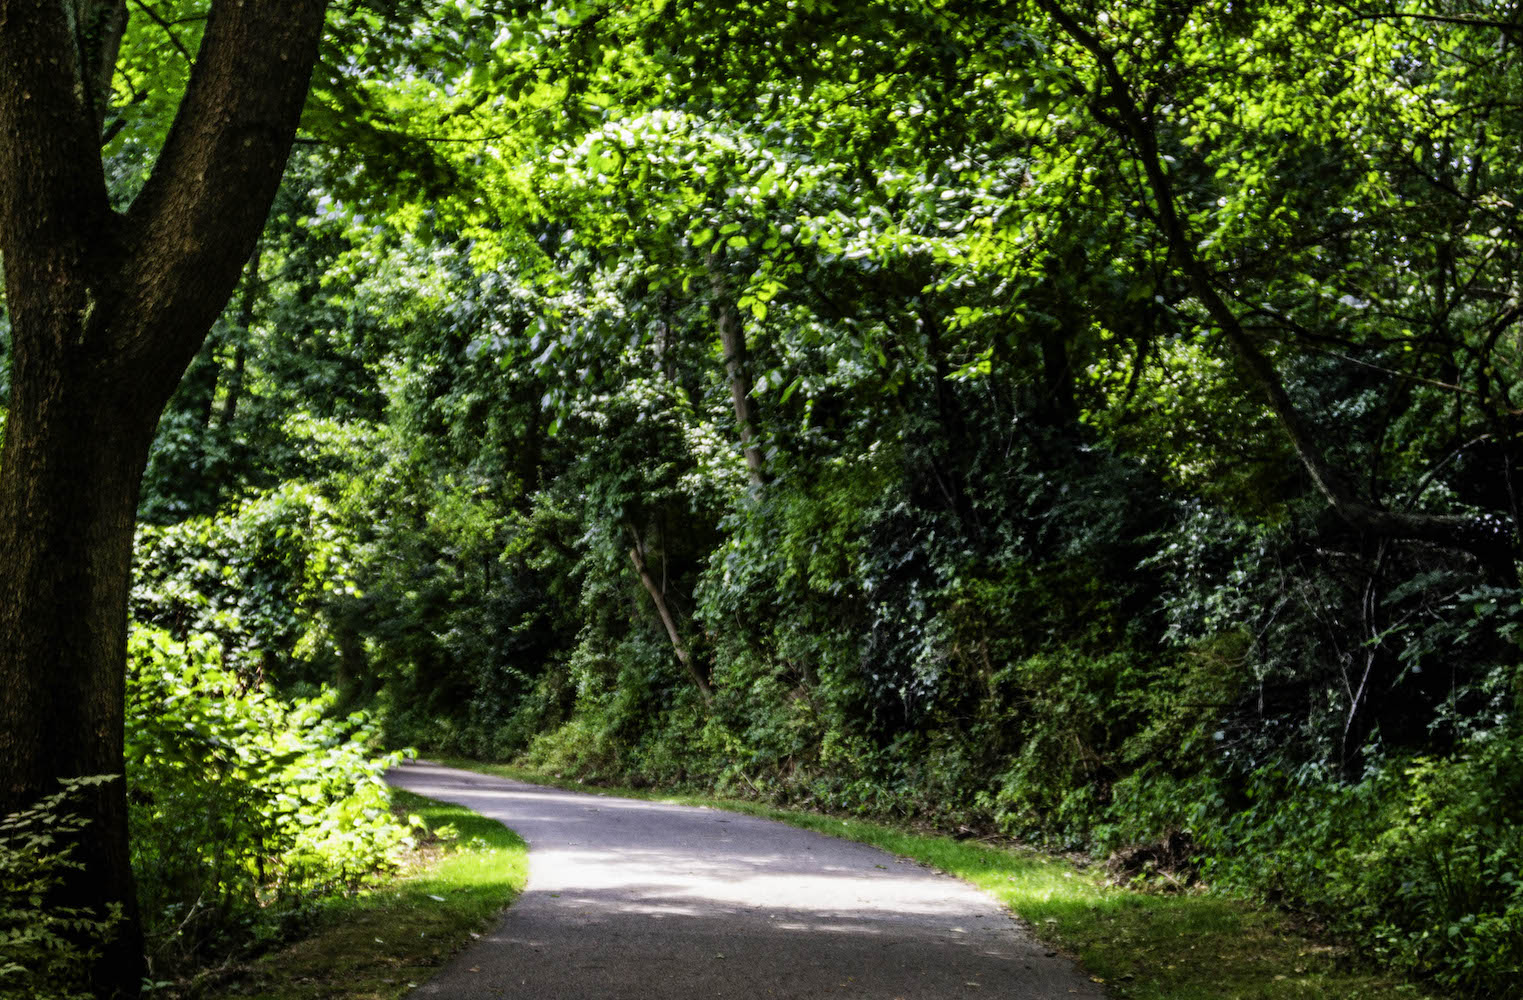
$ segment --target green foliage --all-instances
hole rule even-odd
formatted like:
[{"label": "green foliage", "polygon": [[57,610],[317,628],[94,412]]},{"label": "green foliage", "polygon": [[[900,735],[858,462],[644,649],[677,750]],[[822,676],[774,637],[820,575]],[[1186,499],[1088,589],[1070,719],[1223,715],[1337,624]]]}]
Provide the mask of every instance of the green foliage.
[{"label": "green foliage", "polygon": [[89,823],[75,814],[71,805],[91,787],[118,778],[111,776],[64,779],[60,791],[0,820],[0,1000],[82,1000],[93,995],[84,977],[95,949],[109,940],[123,915],[119,902],[107,913],[60,905],[52,897],[64,870],[83,868],[73,855]]},{"label": "green foliage", "polygon": [[1311,912],[1383,965],[1430,978],[1467,996],[1519,997],[1519,972],[1523,962],[1523,818],[1519,806],[1523,782],[1523,745],[1510,730],[1472,741],[1456,756],[1386,760],[1360,782],[1341,785],[1311,771],[1295,777],[1271,770],[1256,773],[1245,790],[1249,802],[1226,817],[1219,814],[1198,823],[1211,877],[1263,897],[1290,902]]},{"label": "green foliage", "polygon": [[[336,13],[305,127],[326,143],[299,154],[243,290],[166,415],[145,486],[134,616],[201,650],[209,634],[235,682],[297,695],[334,683],[345,706],[373,707],[389,743],[524,760],[578,778],[659,783],[988,832],[1094,851],[1189,843],[1219,882],[1320,915],[1371,956],[1480,996],[1508,969],[1511,843],[1501,831],[1519,696],[1517,568],[1523,354],[1513,285],[1523,251],[1515,205],[1521,52],[1483,3],[1417,3],[1389,18],[1314,4],[1087,6],[1040,0],[940,8],[876,0],[870,3],[362,6]],[[171,45],[139,18],[127,40],[124,84],[179,79]],[[161,123],[151,114],[125,123],[109,152],[124,192]],[[1329,484],[1387,520],[1416,517],[1424,530],[1370,530],[1328,508]],[[748,396],[753,476],[733,406]],[[1310,443],[1336,475],[1307,474]]]},{"label": "green foliage", "polygon": [[315,699],[282,701],[225,668],[216,638],[193,634],[182,643],[160,629],[137,628],[132,633],[128,682],[127,775],[133,857],[151,955],[159,972],[182,970],[186,962],[245,947],[248,939],[278,935],[306,916],[321,898],[357,887],[388,866],[409,833],[390,813],[382,775],[401,755],[376,755],[366,748],[375,732],[363,715],[331,716],[335,698],[330,691]]},{"label": "green foliage", "polygon": [[323,613],[332,602],[356,595],[351,540],[331,504],[317,490],[294,480],[210,517],[186,519],[170,526],[141,525],[136,542],[136,577],[132,600],[132,617],[140,623],[161,628],[180,639],[195,635],[216,635],[227,667],[243,674],[247,684],[264,677],[282,686],[322,679],[333,652]]},{"label": "green foliage", "polygon": [[370,1000],[403,996],[411,983],[422,983],[438,966],[500,920],[501,910],[523,890],[528,870],[528,850],[521,838],[500,824],[461,807],[394,790],[394,811],[407,814],[420,848],[397,877],[360,894],[331,902],[321,910],[312,933],[263,955],[246,966],[235,987],[239,995],[265,1000]]}]

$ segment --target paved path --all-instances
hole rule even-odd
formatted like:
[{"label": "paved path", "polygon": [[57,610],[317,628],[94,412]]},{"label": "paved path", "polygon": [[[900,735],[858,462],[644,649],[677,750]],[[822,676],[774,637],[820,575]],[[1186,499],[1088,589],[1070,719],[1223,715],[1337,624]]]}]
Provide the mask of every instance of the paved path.
[{"label": "paved path", "polygon": [[464,805],[516,830],[531,845],[528,887],[496,930],[476,942],[412,995],[427,997],[556,1000],[698,1000],[702,998],[871,998],[875,1000],[942,1000],[989,997],[1023,1000],[1102,1000],[1100,988],[1037,944],[991,899],[962,882],[866,846],[722,811],[568,792],[417,762],[391,771],[390,783],[423,795]]}]

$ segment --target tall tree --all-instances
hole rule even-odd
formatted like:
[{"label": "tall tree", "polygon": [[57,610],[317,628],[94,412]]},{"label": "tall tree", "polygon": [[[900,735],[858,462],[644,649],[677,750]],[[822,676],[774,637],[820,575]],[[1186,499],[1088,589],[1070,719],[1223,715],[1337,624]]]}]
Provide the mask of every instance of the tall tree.
[{"label": "tall tree", "polygon": [[[233,291],[257,239],[282,174],[305,98],[324,19],[326,0],[213,0],[197,58],[175,119],[147,182],[125,213],[111,207],[100,152],[113,71],[128,12],[122,0],[0,0],[0,231],[13,350],[12,397],[0,459],[0,720],[0,814],[56,789],[56,778],[122,772],[126,616],[135,509],[147,451],[163,406]],[[101,997],[134,996],[139,988],[142,959],[128,858],[123,782],[107,783],[87,808],[95,825],[79,856],[86,866],[60,889],[64,905],[127,908],[123,929],[90,970],[93,993]]]},{"label": "tall tree", "polygon": [[[1231,229],[1198,201],[1209,185],[1197,184],[1196,204],[1186,196],[1190,165],[1185,150],[1210,145],[1188,131],[1189,91],[1178,82],[1193,77],[1207,95],[1203,107],[1222,107],[1229,103],[1208,88],[1219,78],[1242,93],[1252,93],[1247,69],[1226,75],[1219,67],[1232,60],[1201,58],[1210,48],[1195,51],[1193,19],[1202,13],[1186,5],[1125,23],[1102,13],[1082,16],[1058,0],[1036,0],[1035,7],[1072,46],[1060,55],[1072,91],[1092,120],[1123,145],[1143,196],[1138,203],[1175,269],[1175,276],[1236,357],[1241,377],[1264,398],[1313,488],[1335,518],[1357,535],[1426,542],[1472,555],[1497,581],[1516,583],[1520,537],[1515,502],[1507,513],[1433,513],[1388,505],[1368,483],[1329,452],[1313,417],[1289,390],[1286,364],[1274,357],[1274,345],[1251,329],[1258,314],[1276,319],[1275,335],[1303,352],[1344,333],[1289,322],[1247,282],[1242,261],[1209,257]],[[1322,108],[1302,97],[1276,96],[1281,122],[1262,112],[1248,120],[1247,136],[1273,134],[1276,128],[1327,136],[1327,148],[1374,165],[1394,156],[1396,163],[1424,162],[1425,151],[1387,121],[1400,103],[1383,104],[1373,94],[1404,91],[1443,104],[1457,85],[1453,81],[1424,79],[1421,62],[1408,67],[1398,45],[1383,39],[1359,55],[1358,64],[1380,67],[1363,87],[1322,84],[1321,104],[1336,96],[1365,117],[1369,134],[1343,135],[1319,118]],[[1300,44],[1313,29],[1323,34],[1309,50],[1335,51],[1345,44],[1368,44],[1348,26],[1374,19],[1351,15],[1319,21],[1318,5],[1292,6],[1220,31],[1222,47],[1260,54],[1291,36]],[[1498,471],[1512,490],[1512,427],[1492,399],[1507,397],[1489,386],[1491,364],[1477,365],[1473,386],[1441,385],[1491,410],[1487,436],[1506,442]],[[1451,113],[1483,137],[1455,160],[1472,164],[1464,182],[1473,187],[1497,180],[1485,136],[1497,127],[1486,118],[1492,110],[1483,103]],[[1301,225],[1298,210],[1324,227],[1295,235],[1303,244],[1331,244],[1338,225],[1326,208],[1297,193],[1306,203],[1279,213]],[[1471,57],[1497,76],[1501,91],[1515,72],[1511,47],[1487,39]],[[1491,316],[1483,356],[1489,358],[1497,343],[1523,316],[1511,300]],[[1449,304],[1435,334],[1458,346],[1456,304]],[[1265,146],[1244,145],[1237,162],[1274,162]],[[1404,233],[1381,251],[1407,268]],[[1468,15],[1457,21],[1487,30],[1510,25]],[[1268,247],[1295,242],[1267,227],[1259,237]],[[1402,182],[1390,169],[1386,176],[1371,169],[1371,177],[1394,188]],[[1338,303],[1363,310],[1369,303],[1346,292]],[[1215,207],[1246,216],[1225,194]],[[1425,197],[1445,181],[1423,176]],[[1446,20],[1443,14],[1411,14],[1421,20]],[[1440,286],[1451,283],[1437,268],[1431,276]],[[1420,382],[1413,372],[1391,371],[1391,375]],[[1470,285],[1479,287],[1483,268],[1475,268]],[[1486,256],[1508,259],[1498,244]],[[1353,331],[1369,324],[1349,320],[1344,325]],[[1505,235],[1500,225],[1491,230],[1494,239]],[[1231,175],[1225,163],[1216,177]]]}]

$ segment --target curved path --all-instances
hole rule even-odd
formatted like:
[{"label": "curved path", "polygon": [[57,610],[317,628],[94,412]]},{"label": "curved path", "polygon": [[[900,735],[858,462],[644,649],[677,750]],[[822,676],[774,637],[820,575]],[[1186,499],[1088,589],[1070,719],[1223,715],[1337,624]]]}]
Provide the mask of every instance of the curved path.
[{"label": "curved path", "polygon": [[569,792],[418,762],[392,770],[387,781],[409,791],[466,806],[515,829],[530,845],[529,886],[493,933],[484,935],[414,993],[419,996],[553,1000],[696,1000],[700,998],[871,998],[875,1000],[942,1000],[988,996],[1026,1000],[1101,1000],[1103,993],[1067,961],[1047,955],[999,904],[966,884],[867,846],[799,830],[771,821],[721,811]]}]

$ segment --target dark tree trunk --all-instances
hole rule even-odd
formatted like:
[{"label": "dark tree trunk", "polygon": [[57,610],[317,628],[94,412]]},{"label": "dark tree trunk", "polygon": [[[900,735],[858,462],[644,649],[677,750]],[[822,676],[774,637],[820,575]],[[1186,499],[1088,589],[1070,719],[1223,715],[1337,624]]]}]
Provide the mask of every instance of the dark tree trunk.
[{"label": "dark tree trunk", "polygon": [[1068,348],[1068,327],[1050,325],[1043,329],[1040,344],[1042,367],[1042,396],[1040,416],[1046,426],[1074,442],[1079,438],[1079,409],[1076,398],[1074,373]]},{"label": "dark tree trunk", "polygon": [[740,317],[722,270],[722,258],[711,253],[708,263],[718,330],[726,373],[730,386],[738,433],[751,484],[756,487],[764,485],[766,477],[765,459],[759,446],[755,425],[755,406],[748,373],[746,340]]},{"label": "dark tree trunk", "polygon": [[240,343],[235,346],[232,366],[226,387],[226,397],[218,418],[218,426],[223,429],[231,427],[237,419],[238,409],[241,399],[245,376],[247,350],[245,344]]},{"label": "dark tree trunk", "polygon": [[198,357],[188,370],[182,381],[182,390],[188,390],[195,400],[196,427],[203,435],[213,427],[218,390],[221,382],[221,362],[215,353],[216,343],[212,341],[207,346],[211,349]]},{"label": "dark tree trunk", "polygon": [[236,419],[244,384],[247,350],[247,344],[250,340],[257,300],[261,285],[259,279],[260,253],[257,248],[246,266],[237,324],[238,340],[235,346],[232,367],[226,383],[226,395],[218,420],[218,426],[223,429],[230,427]]},{"label": "dark tree trunk", "polygon": [[[6,762],[0,812],[8,812],[55,789],[59,777],[122,773],[126,609],[138,484],[153,428],[150,421],[132,420],[113,406],[110,388],[98,379],[40,380],[20,371],[19,358],[0,474],[0,645],[0,758]],[[83,808],[96,824],[81,839],[77,857],[87,869],[63,886],[56,903],[104,911],[104,903],[122,902],[126,921],[101,959],[95,977],[98,995],[109,996],[115,983],[125,985],[124,995],[135,994],[141,972],[142,950],[127,850],[124,783],[121,779],[93,789]]]},{"label": "dark tree trunk", "polygon": [[[99,153],[101,121],[125,8],[109,0],[0,0],[0,240],[12,329],[12,397],[0,459],[0,815],[56,790],[59,777],[123,773],[124,670],[134,515],[149,443],[164,405],[230,295],[258,236],[289,152],[321,33],[324,0],[216,0],[180,111],[147,185],[125,216],[110,210]],[[143,958],[128,855],[124,782],[107,783],[85,806],[92,823],[80,847],[86,870],[69,874],[54,902],[104,911],[121,904],[128,920],[87,974],[98,997],[134,997],[139,991]]]},{"label": "dark tree trunk", "polygon": [[951,379],[952,365],[947,355],[941,315],[928,302],[920,314],[926,350],[934,378],[934,394],[940,446],[934,448],[930,467],[936,490],[947,510],[951,511],[976,538],[981,531],[981,526],[965,489],[967,449],[971,441],[961,402],[958,398]]},{"label": "dark tree trunk", "polygon": [[712,702],[712,689],[707,679],[694,661],[682,639],[675,620],[666,601],[663,587],[655,579],[648,566],[639,534],[633,525],[627,525],[633,541],[629,554],[632,563],[655,607],[673,648],[674,654],[682,666],[686,669],[705,703]]}]

